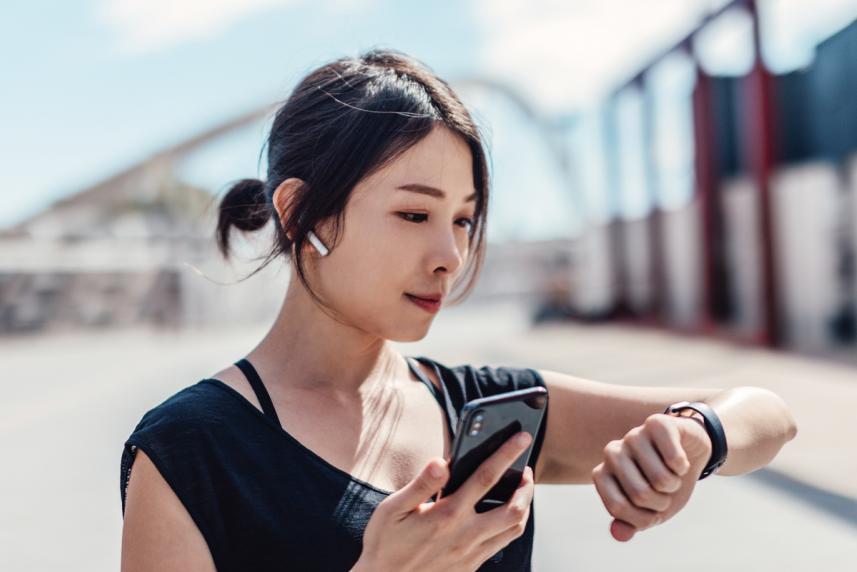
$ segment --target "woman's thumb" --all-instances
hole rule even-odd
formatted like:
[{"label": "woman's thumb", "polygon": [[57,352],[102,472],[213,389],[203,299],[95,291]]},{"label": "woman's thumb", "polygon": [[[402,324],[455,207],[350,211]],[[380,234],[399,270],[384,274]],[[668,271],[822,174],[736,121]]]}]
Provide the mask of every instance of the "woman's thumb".
[{"label": "woman's thumb", "polygon": [[394,510],[404,512],[410,512],[426,501],[444,485],[448,477],[447,463],[443,460],[435,457],[426,465],[419,474],[403,487],[391,495],[389,499],[394,506]]},{"label": "woman's thumb", "polygon": [[611,523],[611,533],[614,538],[619,541],[624,542],[631,540],[637,531],[635,527],[624,521],[615,518]]}]

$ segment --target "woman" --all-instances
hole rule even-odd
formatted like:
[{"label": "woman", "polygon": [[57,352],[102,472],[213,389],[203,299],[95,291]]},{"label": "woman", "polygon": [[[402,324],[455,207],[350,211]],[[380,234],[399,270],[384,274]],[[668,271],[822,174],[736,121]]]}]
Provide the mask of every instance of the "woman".
[{"label": "woman", "polygon": [[[231,226],[249,232],[275,220],[275,242],[263,266],[283,254],[293,265],[299,280],[292,280],[272,328],[245,358],[169,398],[144,416],[127,442],[122,456],[123,570],[529,570],[533,539],[532,495],[535,483],[593,483],[614,520],[611,533],[620,542],[671,517],[685,505],[703,471],[726,454],[705,419],[722,421],[729,454],[719,473],[733,476],[763,467],[797,431],[785,404],[770,391],[748,387],[732,390],[616,386],[533,368],[447,366],[426,357],[401,356],[388,342],[422,340],[453,287],[469,276],[464,295],[471,289],[483,257],[489,182],[484,146],[472,118],[450,87],[419,62],[393,50],[373,50],[357,58],[341,58],[308,74],[277,113],[268,138],[268,181],[242,180],[222,200],[216,238],[227,258]],[[538,434],[512,437],[453,494],[431,500],[444,484],[456,413],[468,399],[536,385],[549,389],[550,408]],[[507,503],[487,513],[476,513],[472,507],[534,438],[533,453],[517,491]],[[664,414],[665,407],[679,401],[705,402],[713,409]]]}]

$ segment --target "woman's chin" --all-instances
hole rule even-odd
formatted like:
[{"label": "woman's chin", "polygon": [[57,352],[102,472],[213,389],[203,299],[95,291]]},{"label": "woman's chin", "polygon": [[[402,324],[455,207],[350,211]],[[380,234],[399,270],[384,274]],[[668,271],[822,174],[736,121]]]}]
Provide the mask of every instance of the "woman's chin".
[{"label": "woman's chin", "polygon": [[429,331],[431,323],[431,321],[427,321],[423,327],[412,328],[407,331],[398,331],[395,336],[388,337],[391,341],[407,343],[408,342],[414,342],[419,341],[425,338]]}]

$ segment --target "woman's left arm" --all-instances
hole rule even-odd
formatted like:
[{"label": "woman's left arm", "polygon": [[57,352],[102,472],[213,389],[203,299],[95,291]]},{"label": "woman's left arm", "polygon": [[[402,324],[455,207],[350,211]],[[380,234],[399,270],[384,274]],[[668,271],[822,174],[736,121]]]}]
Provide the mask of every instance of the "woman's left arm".
[{"label": "woman's left arm", "polygon": [[796,436],[797,426],[786,404],[777,394],[762,388],[745,386],[727,390],[683,387],[635,387],[597,382],[546,370],[539,370],[548,388],[550,400],[546,435],[535,473],[536,483],[594,483],[609,512],[617,519],[611,529],[617,540],[629,540],[636,531],[664,522],[684,506],[711,454],[712,445],[700,416],[678,417],[662,414],[667,406],[680,401],[700,401],[709,404],[723,424],[728,447],[727,461],[714,474],[738,476],[768,465],[784,444]]},{"label": "woman's left arm", "polygon": [[727,441],[728,453],[726,462],[714,473],[729,476],[745,474],[763,467],[772,461],[785,443],[793,439],[797,434],[797,425],[784,401],[776,394],[766,389],[750,386],[744,386],[718,392],[703,401],[712,407],[723,425]]}]

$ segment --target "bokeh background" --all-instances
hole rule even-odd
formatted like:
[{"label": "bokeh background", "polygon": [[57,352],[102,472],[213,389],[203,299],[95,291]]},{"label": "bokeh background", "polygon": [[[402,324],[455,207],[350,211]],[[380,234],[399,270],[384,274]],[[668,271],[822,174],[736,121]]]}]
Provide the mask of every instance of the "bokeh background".
[{"label": "bokeh background", "polygon": [[227,264],[216,253],[213,235],[217,201],[237,178],[265,176],[264,140],[276,106],[308,71],[334,58],[376,47],[393,47],[419,58],[451,83],[472,110],[490,145],[492,178],[487,262],[475,292],[460,306],[443,309],[427,339],[401,348],[446,362],[540,367],[619,384],[727,387],[754,385],[776,390],[793,409],[801,432],[769,466],[745,476],[706,479],[677,518],[620,545],[608,533],[610,518],[591,486],[541,486],[537,493],[536,570],[723,570],[854,570],[857,565],[857,434],[849,420],[857,401],[857,0],[576,0],[395,2],[391,0],[172,0],[12,1],[0,8],[0,365],[4,398],[0,402],[0,570],[106,570],[118,568],[121,530],[119,462],[123,441],[146,410],[247,353],[270,325],[289,281],[289,267],[275,263],[245,282],[270,240],[272,228],[237,240],[238,258]]}]

